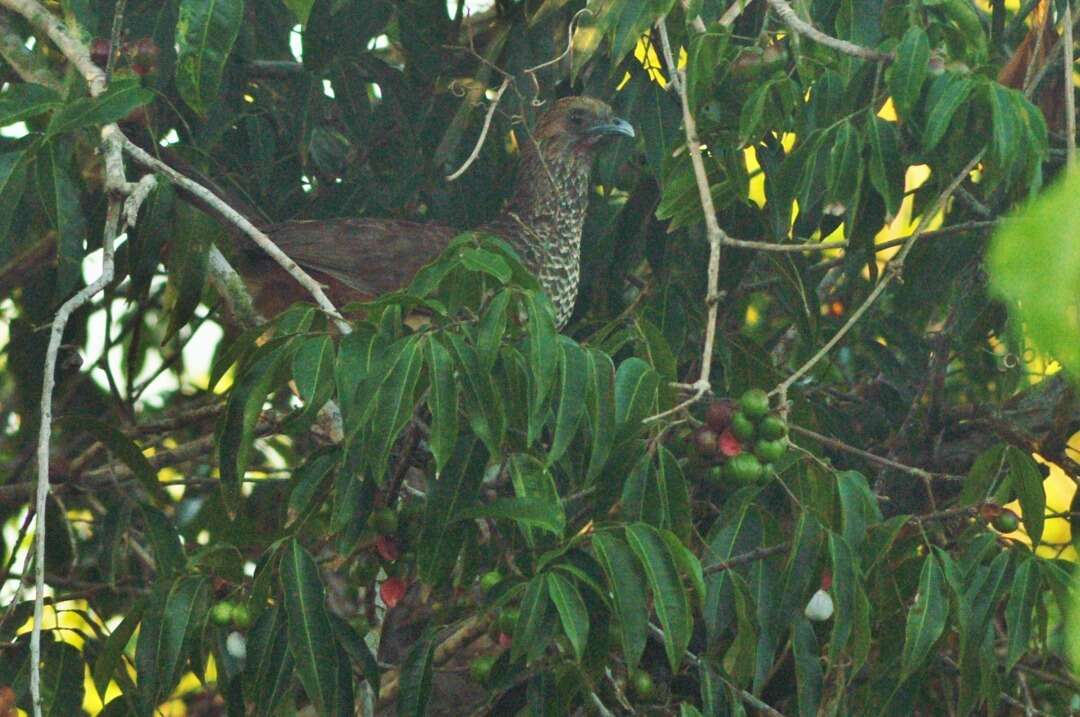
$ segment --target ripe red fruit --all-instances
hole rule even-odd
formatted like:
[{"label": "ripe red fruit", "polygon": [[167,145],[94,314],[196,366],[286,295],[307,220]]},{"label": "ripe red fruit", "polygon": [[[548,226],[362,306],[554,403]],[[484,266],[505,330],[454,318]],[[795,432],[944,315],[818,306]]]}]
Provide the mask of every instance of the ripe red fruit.
[{"label": "ripe red fruit", "polygon": [[388,562],[395,562],[400,556],[400,549],[393,537],[385,535],[379,535],[376,539],[376,550],[381,557]]},{"label": "ripe red fruit", "polygon": [[712,456],[717,452],[718,446],[718,434],[708,427],[702,426],[695,431],[693,435],[694,445],[701,455],[706,456]]},{"label": "ripe red fruit", "polygon": [[741,442],[735,436],[730,429],[726,429],[720,434],[718,444],[720,453],[724,456],[729,458],[743,453],[743,447]]},{"label": "ripe red fruit", "polygon": [[90,53],[92,61],[102,69],[106,68],[110,54],[111,43],[109,39],[105,38],[95,38],[92,42],[90,48]]},{"label": "ripe red fruit", "polygon": [[734,404],[731,400],[725,399],[711,402],[706,409],[705,422],[716,432],[721,432],[729,426],[734,409]]},{"label": "ripe red fruit", "polygon": [[500,632],[498,636],[498,643],[500,647],[505,648],[509,648],[512,644],[512,636],[504,632]]},{"label": "ripe red fruit", "polygon": [[405,581],[399,577],[390,577],[381,583],[380,588],[380,596],[383,602],[388,608],[392,608],[396,606],[404,596],[407,588]]}]

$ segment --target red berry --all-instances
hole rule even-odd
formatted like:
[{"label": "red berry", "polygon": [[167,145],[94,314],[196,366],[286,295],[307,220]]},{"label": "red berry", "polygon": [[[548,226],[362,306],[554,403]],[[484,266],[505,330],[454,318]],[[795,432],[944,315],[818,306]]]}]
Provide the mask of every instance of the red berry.
[{"label": "red berry", "polygon": [[379,535],[376,539],[376,549],[379,555],[387,562],[395,562],[400,556],[400,549],[393,537],[385,535]]},{"label": "red berry", "polygon": [[510,647],[512,643],[512,636],[504,632],[500,632],[498,636],[498,642],[499,646],[505,649]]},{"label": "red berry", "polygon": [[718,442],[720,453],[729,458],[743,453],[743,447],[741,443],[729,429],[725,429],[720,435]]},{"label": "red berry", "polygon": [[832,578],[831,571],[825,570],[822,575],[820,587],[823,590],[827,591],[831,589],[832,583]]},{"label": "red berry", "polygon": [[397,605],[404,596],[407,588],[405,581],[399,577],[390,577],[381,583],[380,588],[380,596],[385,605],[391,609]]},{"label": "red berry", "polygon": [[97,65],[103,69],[106,67],[110,54],[111,43],[109,39],[105,38],[95,38],[92,42],[90,48],[90,53],[92,61]]}]

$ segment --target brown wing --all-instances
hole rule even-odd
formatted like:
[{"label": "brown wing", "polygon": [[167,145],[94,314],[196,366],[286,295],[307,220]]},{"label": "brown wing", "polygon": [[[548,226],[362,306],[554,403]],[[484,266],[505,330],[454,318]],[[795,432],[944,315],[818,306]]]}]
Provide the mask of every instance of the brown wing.
[{"label": "brown wing", "polygon": [[[265,231],[282,250],[326,287],[329,297],[335,305],[341,307],[351,302],[364,300],[405,287],[421,268],[439,255],[458,231],[447,226],[388,219],[358,218],[292,221],[268,227]],[[310,296],[267,255],[248,242],[244,248],[251,264],[243,274],[255,298],[257,308],[266,316],[274,316],[295,301],[311,301]]]}]

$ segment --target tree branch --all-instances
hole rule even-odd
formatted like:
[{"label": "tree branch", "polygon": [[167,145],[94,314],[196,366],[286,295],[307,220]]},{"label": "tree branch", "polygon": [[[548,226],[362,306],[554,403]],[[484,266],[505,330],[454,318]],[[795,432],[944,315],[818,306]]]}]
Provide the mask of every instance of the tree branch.
[{"label": "tree branch", "polygon": [[844,54],[861,59],[878,62],[891,62],[894,56],[890,53],[886,53],[870,48],[863,47],[844,40],[829,36],[798,16],[792,7],[784,0],[767,0],[769,5],[777,15],[789,28],[793,32]]}]

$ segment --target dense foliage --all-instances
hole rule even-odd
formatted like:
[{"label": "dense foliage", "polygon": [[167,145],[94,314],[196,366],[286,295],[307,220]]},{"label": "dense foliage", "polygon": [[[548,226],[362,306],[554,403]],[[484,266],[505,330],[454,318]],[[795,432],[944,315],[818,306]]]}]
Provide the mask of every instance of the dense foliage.
[{"label": "dense foliage", "polygon": [[[241,234],[207,215],[162,175],[117,249],[117,276],[68,324],[57,365],[44,565],[48,587],[42,674],[45,714],[149,715],[168,701],[192,714],[601,714],[762,715],[1065,714],[1080,707],[1065,645],[1072,564],[1070,496],[1044,490],[1047,461],[1066,484],[1080,472],[1067,448],[1080,414],[1067,374],[1045,370],[1052,358],[1074,365],[1079,274],[1073,182],[1049,193],[990,245],[997,226],[1063,172],[1068,122],[1059,34],[1066,3],[951,0],[755,0],[731,8],[717,0],[591,0],[498,0],[489,8],[436,0],[61,0],[44,3],[112,74],[107,91],[97,97],[18,0],[0,0],[0,341],[0,517],[3,521],[0,710],[30,709],[31,521],[47,327],[60,303],[97,274],[108,203],[98,130],[115,121],[132,140],[266,221],[360,215],[432,220],[467,229],[491,217],[508,197],[521,132],[554,97],[583,93],[607,100],[638,132],[601,154],[585,229],[582,292],[569,327],[557,334],[549,302],[507,245],[467,231],[408,288],[365,305],[345,335],[314,305],[300,304],[256,327],[236,325],[212,245],[242,268]],[[713,298],[699,180],[705,180],[725,236]],[[471,153],[502,80],[508,80],[477,158],[457,181],[445,180]],[[711,366],[711,396],[672,413],[706,364]],[[704,149],[704,177],[695,176],[680,91]],[[824,44],[786,24],[786,12],[846,44]],[[686,82],[665,66],[659,23],[663,23]],[[710,302],[719,312],[712,355],[702,357]],[[129,158],[129,181],[146,171]]]}]

